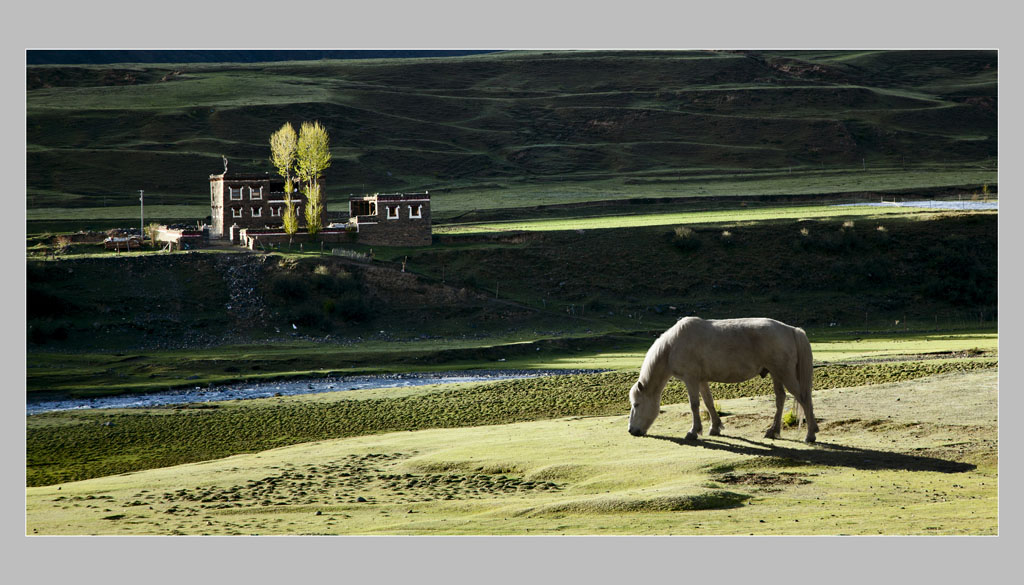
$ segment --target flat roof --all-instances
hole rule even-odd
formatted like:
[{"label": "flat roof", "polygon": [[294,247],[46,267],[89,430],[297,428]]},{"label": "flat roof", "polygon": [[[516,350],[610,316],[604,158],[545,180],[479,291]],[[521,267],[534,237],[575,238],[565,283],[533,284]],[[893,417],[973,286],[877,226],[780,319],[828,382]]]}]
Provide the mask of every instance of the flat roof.
[{"label": "flat roof", "polygon": [[284,181],[283,177],[276,175],[272,175],[269,173],[224,173],[220,174],[210,174],[210,180],[263,180],[267,179]]},{"label": "flat roof", "polygon": [[375,200],[380,201],[393,201],[416,200],[422,200],[429,199],[429,192],[422,192],[420,193],[403,193],[377,194],[366,196],[349,198],[352,201],[371,201]]}]

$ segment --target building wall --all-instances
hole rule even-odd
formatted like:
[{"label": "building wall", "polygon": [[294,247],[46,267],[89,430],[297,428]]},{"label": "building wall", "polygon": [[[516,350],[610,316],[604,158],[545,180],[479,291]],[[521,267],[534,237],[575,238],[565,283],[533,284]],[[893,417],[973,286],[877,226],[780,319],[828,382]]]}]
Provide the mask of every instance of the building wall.
[{"label": "building wall", "polygon": [[304,232],[300,232],[291,237],[287,234],[279,230],[252,229],[246,228],[239,233],[239,244],[252,249],[260,248],[261,246],[282,245],[290,242],[294,246],[302,244],[306,245],[308,250],[315,250],[324,243],[348,243],[352,241],[354,234],[345,229],[326,229],[313,236]]},{"label": "building wall", "polygon": [[[352,221],[357,227],[358,233],[357,240],[360,244],[399,246],[426,246],[431,244],[431,216],[429,194],[404,194],[400,195],[378,195],[373,199],[376,215],[358,215],[353,217]],[[363,202],[372,199],[363,197]]]},{"label": "building wall", "polygon": [[171,243],[180,250],[186,248],[194,249],[204,247],[205,243],[205,239],[202,232],[197,230],[185,230],[171,229],[165,226],[160,226],[152,235],[156,242],[162,244]]},{"label": "building wall", "polygon": [[[229,237],[231,225],[236,225],[240,228],[250,228],[279,227],[283,225],[283,217],[285,209],[284,180],[269,176],[229,175],[211,175],[211,237],[220,238]],[[300,229],[304,229],[306,224],[304,214],[305,198],[297,189],[291,195],[298,216]],[[322,195],[325,193],[323,179],[319,181]],[[323,206],[326,210],[326,197]]]},{"label": "building wall", "polygon": [[211,201],[211,215],[210,238],[219,238],[226,237],[226,232],[224,228],[223,187],[223,181],[216,181],[211,177],[210,185]]}]

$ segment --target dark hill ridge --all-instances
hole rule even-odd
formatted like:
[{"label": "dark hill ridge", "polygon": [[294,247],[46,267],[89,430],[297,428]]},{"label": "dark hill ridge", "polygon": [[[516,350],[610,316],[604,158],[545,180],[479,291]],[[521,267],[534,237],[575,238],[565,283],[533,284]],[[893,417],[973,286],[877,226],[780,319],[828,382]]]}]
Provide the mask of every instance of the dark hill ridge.
[{"label": "dark hill ridge", "polygon": [[123,63],[241,63],[295,61],[331,59],[382,59],[448,57],[493,52],[488,50],[27,50],[26,55],[27,65],[93,65]]},{"label": "dark hill ridge", "polygon": [[745,52],[562,51],[497,53],[436,59],[336,60],[228,64],[72,66],[30,66],[27,70],[27,169],[30,206],[93,206],[102,193],[129,193],[141,188],[180,203],[205,203],[207,175],[221,169],[220,156],[225,153],[239,171],[268,171],[268,136],[285,121],[320,120],[330,132],[335,161],[326,174],[328,195],[335,200],[353,192],[558,183],[700,173],[716,177],[754,170],[852,168],[866,162],[877,167],[899,168],[906,162],[952,169],[989,165],[997,150],[997,53],[990,51]]},{"label": "dark hill ridge", "polygon": [[[27,307],[29,350],[129,347],[159,348],[245,342],[291,335],[366,337],[385,331],[401,339],[428,336],[507,335],[514,331],[560,330],[562,336],[619,327],[659,329],[690,313],[710,318],[763,314],[809,327],[892,324],[892,318],[941,323],[953,318],[994,319],[997,309],[997,213],[948,214],[919,219],[789,221],[694,227],[695,246],[678,246],[670,226],[523,233],[513,237],[444,236],[433,246],[407,253],[409,273],[396,263],[356,263],[330,256],[293,261],[262,254],[190,254],[27,262]],[[644,265],[657,257],[656,270]]]}]

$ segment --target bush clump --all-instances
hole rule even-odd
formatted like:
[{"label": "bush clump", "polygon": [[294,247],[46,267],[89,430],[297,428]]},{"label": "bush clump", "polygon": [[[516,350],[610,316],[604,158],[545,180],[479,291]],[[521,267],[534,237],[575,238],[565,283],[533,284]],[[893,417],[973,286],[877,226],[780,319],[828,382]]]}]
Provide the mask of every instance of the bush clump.
[{"label": "bush clump", "polygon": [[698,238],[696,233],[693,229],[686,226],[678,226],[673,230],[672,239],[672,243],[681,250],[686,251],[693,251],[701,247],[701,242]]}]

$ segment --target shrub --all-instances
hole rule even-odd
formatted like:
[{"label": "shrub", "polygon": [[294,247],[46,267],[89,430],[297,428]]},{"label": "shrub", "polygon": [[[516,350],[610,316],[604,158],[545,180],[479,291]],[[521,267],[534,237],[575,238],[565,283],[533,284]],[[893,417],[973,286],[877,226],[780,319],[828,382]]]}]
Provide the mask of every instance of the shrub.
[{"label": "shrub", "polygon": [[332,274],[321,272],[318,267],[311,279],[313,286],[319,293],[331,296],[336,296],[341,295],[358,288],[356,280],[351,273],[343,272]]},{"label": "shrub", "polygon": [[684,251],[692,251],[698,249],[701,243],[693,229],[685,226],[679,226],[674,229],[672,239],[673,244],[678,248]]},{"label": "shrub", "polygon": [[831,232],[827,231],[813,234],[806,228],[801,228],[800,233],[802,237],[797,242],[797,246],[805,250],[814,250],[827,253],[843,253],[848,252],[860,246],[860,240],[853,228],[853,222],[847,221],[836,231]]},{"label": "shrub", "polygon": [[793,427],[797,425],[798,420],[794,409],[792,409],[783,414],[782,422],[784,427]]},{"label": "shrub", "polygon": [[[713,401],[713,405],[716,413],[721,417],[725,412],[722,410],[718,401]],[[710,420],[710,416],[704,405],[701,409],[701,418],[704,420]]]},{"label": "shrub", "polygon": [[54,252],[59,255],[64,254],[70,251],[72,244],[72,240],[71,236],[65,235],[60,235],[55,240],[55,247]]}]

